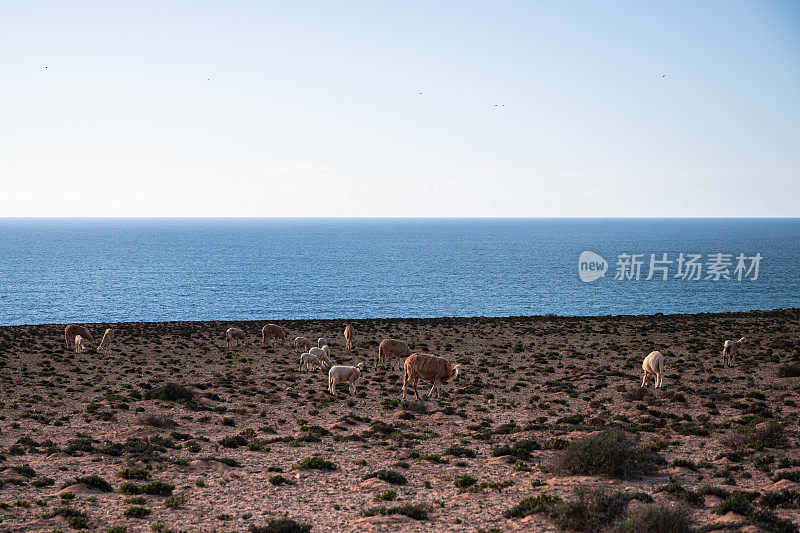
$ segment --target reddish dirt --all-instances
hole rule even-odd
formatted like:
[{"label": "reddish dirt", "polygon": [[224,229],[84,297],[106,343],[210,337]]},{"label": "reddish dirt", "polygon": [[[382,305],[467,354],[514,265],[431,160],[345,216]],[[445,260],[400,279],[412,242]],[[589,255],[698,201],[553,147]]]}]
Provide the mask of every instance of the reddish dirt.
[{"label": "reddish dirt", "polygon": [[[124,323],[86,325],[97,339],[108,326],[117,332],[113,354],[73,353],[64,346],[64,325],[0,327],[0,531],[68,531],[70,513],[96,530],[124,525],[129,530],[239,531],[285,516],[313,526],[313,531],[419,530],[498,531],[554,531],[558,529],[546,512],[508,519],[504,514],[526,497],[547,493],[569,501],[575,488],[643,493],[665,506],[687,505],[693,527],[736,525],[756,531],[751,516],[715,508],[724,500],[702,486],[720,487],[728,493],[748,491],[751,506],[798,523],[799,510],[790,503],[773,507],[761,501],[763,494],[800,488],[798,429],[800,377],[779,377],[779,369],[800,363],[800,309],[753,313],[591,318],[532,317],[506,318],[354,320],[355,351],[344,352],[343,321],[274,321],[286,329],[286,344],[263,346],[260,341],[261,322]],[[655,472],[623,481],[599,475],[568,476],[553,471],[553,461],[566,443],[607,428],[617,428],[661,457]],[[373,370],[378,344],[384,338],[402,339],[418,351],[437,354],[463,365],[461,381],[447,385],[441,400],[400,402],[402,375],[396,368]],[[299,335],[330,340],[336,364],[369,364],[353,398],[342,383],[334,400],[326,391],[327,377],[322,372],[298,372],[298,354],[289,340]],[[640,392],[642,358],[654,349],[666,356],[665,387]],[[164,506],[168,496],[120,494],[125,469],[148,478],[129,480],[140,487],[155,480],[171,484],[174,509]],[[728,438],[779,421],[784,436],[772,447],[729,444]],[[721,367],[722,340],[748,337],[733,368]],[[503,453],[501,445],[533,440],[537,445],[523,461]],[[193,398],[146,399],[168,383],[180,384]],[[225,349],[224,331],[235,324],[248,334],[247,345]],[[418,505],[428,516],[420,521],[402,514],[368,515],[407,504]],[[317,456],[335,463],[336,470],[298,469],[298,461]],[[677,492],[662,490],[671,480],[702,495],[689,505]],[[453,482],[467,473],[488,487],[461,493]],[[408,484],[394,485],[368,475],[382,469],[396,471]],[[111,492],[74,482],[77,477],[96,475],[110,484]],[[151,511],[141,519],[122,514],[135,505]],[[452,445],[464,446],[473,457],[454,457]],[[381,501],[376,495],[395,490],[394,501]],[[424,398],[432,384],[423,381],[419,389]],[[629,512],[646,503],[633,499]],[[290,483],[275,486],[279,474]]]}]

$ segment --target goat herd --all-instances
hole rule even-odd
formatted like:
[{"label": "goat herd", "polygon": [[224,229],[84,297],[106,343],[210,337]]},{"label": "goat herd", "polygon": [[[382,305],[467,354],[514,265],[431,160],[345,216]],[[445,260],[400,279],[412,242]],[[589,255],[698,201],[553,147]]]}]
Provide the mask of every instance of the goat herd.
[{"label": "goat herd", "polygon": [[[460,377],[460,364],[451,364],[441,357],[420,353],[413,353],[407,343],[398,340],[384,339],[379,346],[375,366],[392,359],[404,362],[404,373],[402,398],[405,398],[406,387],[409,383],[414,391],[416,398],[421,399],[416,386],[420,378],[434,383],[427,397],[435,393],[440,398],[441,383]],[[334,365],[326,338],[319,338],[315,347],[307,337],[297,336],[293,342],[295,348],[303,351],[299,357],[300,370],[316,367],[328,373],[328,392],[335,397],[337,383],[348,383],[350,395],[355,394],[355,385],[366,368],[363,362],[353,366]],[[659,351],[653,351],[645,357],[642,365],[643,371],[642,387],[646,387],[653,377],[655,389],[663,387],[664,357]],[[90,332],[83,326],[71,324],[65,327],[65,341],[68,349],[74,347],[75,353],[82,353],[94,343]],[[733,366],[737,352],[746,339],[742,337],[737,341],[725,340],[722,353],[723,366]],[[266,324],[262,329],[262,343],[272,340],[285,343],[285,334],[282,328],[275,324]],[[231,327],[225,332],[226,346],[230,348],[247,340],[246,334],[242,329]],[[113,328],[107,328],[97,349],[98,353],[110,354],[114,336]],[[345,340],[345,350],[352,351],[355,331],[352,326],[347,325],[343,333]]]}]

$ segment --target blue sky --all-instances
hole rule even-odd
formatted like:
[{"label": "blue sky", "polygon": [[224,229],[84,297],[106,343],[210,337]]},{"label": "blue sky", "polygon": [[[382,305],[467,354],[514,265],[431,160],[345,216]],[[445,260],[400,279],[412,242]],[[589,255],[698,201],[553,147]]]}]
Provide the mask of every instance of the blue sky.
[{"label": "blue sky", "polygon": [[260,2],[26,2],[3,2],[0,10],[0,172],[5,188],[0,216],[501,216],[526,217],[619,216],[800,216],[800,2]]}]

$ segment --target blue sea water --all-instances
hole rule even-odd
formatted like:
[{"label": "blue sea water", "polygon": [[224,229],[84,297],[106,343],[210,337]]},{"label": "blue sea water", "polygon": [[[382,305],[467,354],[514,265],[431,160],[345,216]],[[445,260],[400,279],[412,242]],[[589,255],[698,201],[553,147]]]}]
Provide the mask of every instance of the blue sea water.
[{"label": "blue sea water", "polygon": [[[82,322],[398,317],[637,314],[713,312],[800,307],[800,219],[0,219],[0,325]],[[704,268],[711,254],[732,254],[728,280],[707,280],[705,267],[700,280],[676,278],[679,254],[701,254]],[[584,249],[597,253],[608,262],[606,275],[588,284],[578,277],[578,257]],[[619,254],[643,254],[640,279],[615,279]],[[735,269],[738,255],[761,256],[757,280],[752,271],[739,282]],[[651,253],[659,260],[665,252],[671,261],[666,282],[660,273],[647,281]]]}]

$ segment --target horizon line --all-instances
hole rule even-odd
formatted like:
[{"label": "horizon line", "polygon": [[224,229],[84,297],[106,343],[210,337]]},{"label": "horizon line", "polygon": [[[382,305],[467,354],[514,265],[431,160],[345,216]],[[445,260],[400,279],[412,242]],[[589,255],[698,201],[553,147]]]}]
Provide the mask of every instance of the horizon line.
[{"label": "horizon line", "polygon": [[745,216],[733,217],[711,216],[564,216],[545,217],[459,216],[330,216],[193,216],[167,216],[0,216],[0,221],[27,220],[800,220],[800,216]]}]

